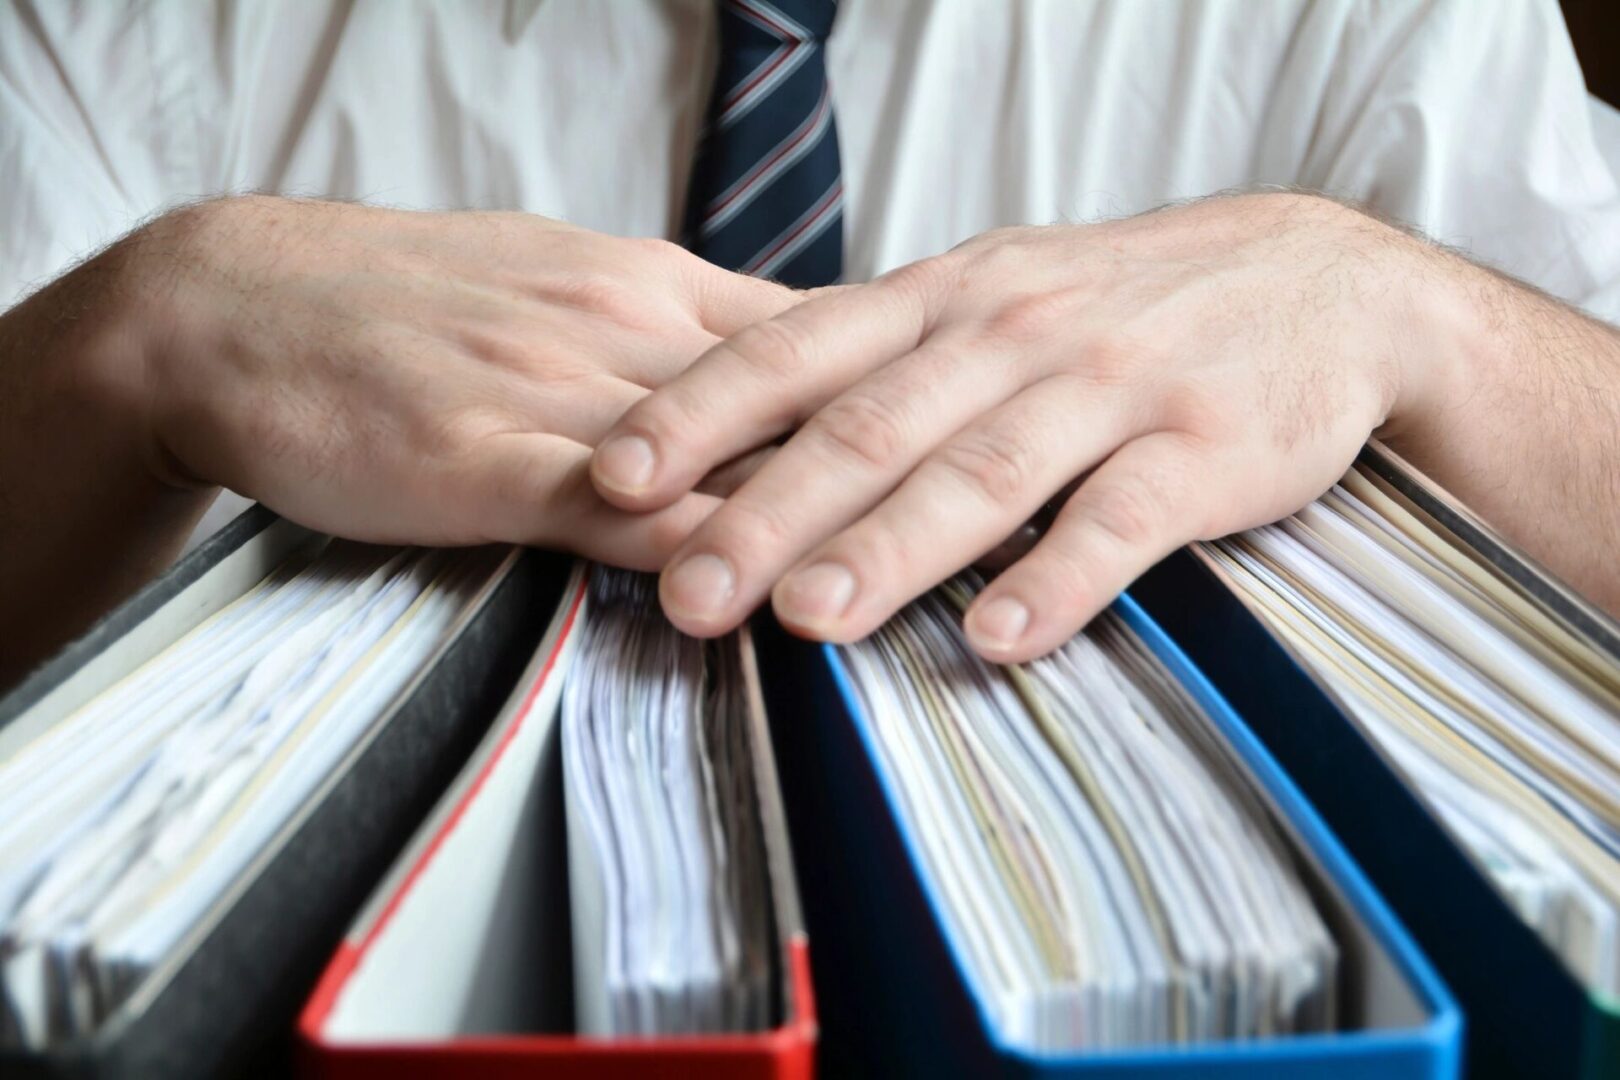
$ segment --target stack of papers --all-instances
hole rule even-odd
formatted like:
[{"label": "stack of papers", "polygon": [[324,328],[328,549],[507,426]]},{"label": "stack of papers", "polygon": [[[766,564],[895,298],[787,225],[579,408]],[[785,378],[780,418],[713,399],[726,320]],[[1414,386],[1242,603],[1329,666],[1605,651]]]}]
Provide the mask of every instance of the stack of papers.
[{"label": "stack of papers", "polygon": [[498,565],[499,551],[457,555],[333,544],[316,556],[291,561],[173,645],[0,764],[0,1043],[40,1049],[95,1030],[227,897],[257,857],[428,659]]},{"label": "stack of papers", "polygon": [[898,803],[901,824],[975,991],[1008,1043],[1034,1053],[1265,1036],[1328,1029],[1333,1023],[1337,949],[1299,876],[1293,852],[1207,716],[1138,638],[1111,612],[1049,657],[1021,667],[991,667],[972,653],[961,631],[959,614],[981,582],[967,575],[910,605],[869,639],[840,649]]},{"label": "stack of papers", "polygon": [[774,952],[768,915],[771,905],[748,731],[747,704],[736,637],[710,644],[682,635],[659,612],[652,577],[594,567],[587,600],[586,628],[564,689],[562,709],[563,777],[568,828],[578,1030],[590,1035],[657,1035],[758,1030],[769,1025]]},{"label": "stack of papers", "polygon": [[1371,471],[1359,466],[1323,498],[1287,521],[1204,546],[1207,553],[1362,724],[1521,914],[1590,990],[1620,996],[1620,672],[1584,641],[1554,621],[1400,502]]}]

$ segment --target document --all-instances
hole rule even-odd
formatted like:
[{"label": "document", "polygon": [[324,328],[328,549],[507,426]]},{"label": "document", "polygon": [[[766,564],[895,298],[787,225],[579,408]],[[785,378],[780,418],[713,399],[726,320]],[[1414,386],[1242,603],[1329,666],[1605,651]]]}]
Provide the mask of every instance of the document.
[{"label": "document", "polygon": [[561,719],[578,1028],[583,1034],[604,1036],[667,1035],[761,1030],[769,1025],[775,949],[769,920],[770,893],[748,735],[747,704],[736,636],[709,643],[685,636],[668,623],[657,606],[654,577],[594,567],[587,596],[584,635],[564,688]]},{"label": "document", "polygon": [[1204,545],[1205,552],[1325,683],[1403,773],[1508,900],[1591,992],[1620,995],[1620,671],[1404,505],[1371,471],[1359,465],[1319,501],[1284,522]]},{"label": "document", "polygon": [[1337,948],[1299,875],[1294,852],[1200,707],[1124,623],[1110,613],[1050,656],[1026,665],[995,668],[972,653],[960,628],[960,612],[983,583],[967,574],[915,602],[866,640],[840,649],[900,805],[901,823],[975,989],[1009,1042],[1032,1053],[1113,1049],[1327,1030],[1334,1024]]},{"label": "document", "polygon": [[494,570],[502,553],[445,553],[333,543],[316,556],[295,558],[177,642],[0,763],[0,1044],[38,1050],[96,1030],[229,896],[264,849],[414,676]]}]

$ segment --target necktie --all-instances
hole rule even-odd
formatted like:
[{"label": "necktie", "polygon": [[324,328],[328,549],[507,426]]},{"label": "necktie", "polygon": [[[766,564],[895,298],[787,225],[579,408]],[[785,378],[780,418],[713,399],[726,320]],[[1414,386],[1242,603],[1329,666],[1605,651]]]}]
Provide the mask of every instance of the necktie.
[{"label": "necktie", "polygon": [[834,19],[836,0],[722,0],[719,13],[720,53],[715,86],[687,200],[685,243],[691,250],[722,267],[801,288],[835,283],[843,271],[842,188],[838,150],[826,75],[824,45]]}]

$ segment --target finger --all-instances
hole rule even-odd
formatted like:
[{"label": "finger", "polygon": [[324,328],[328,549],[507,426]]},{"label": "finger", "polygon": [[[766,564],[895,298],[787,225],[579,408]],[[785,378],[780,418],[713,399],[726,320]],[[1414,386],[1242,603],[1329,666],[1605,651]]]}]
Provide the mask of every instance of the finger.
[{"label": "finger", "polygon": [[474,540],[537,545],[569,551],[618,566],[649,571],[658,569],[719,502],[711,496],[693,494],[664,509],[646,514],[625,513],[601,501],[589,480],[589,447],[557,435],[514,433],[489,437],[468,452],[450,477],[451,504]]},{"label": "finger", "polygon": [[1023,523],[995,547],[974,561],[973,566],[984,573],[999,572],[1023,557],[1034,547],[1045,530],[1032,518]]},{"label": "finger", "polygon": [[626,380],[602,375],[589,375],[575,381],[563,380],[552,382],[536,377],[503,375],[492,381],[488,390],[497,410],[514,414],[531,430],[558,435],[588,447],[595,446],[629,408],[648,394],[646,389]]},{"label": "finger", "polygon": [[994,547],[975,561],[973,566],[981,571],[998,572],[1007,568],[1029,553],[1044,534],[1059,510],[1079,486],[1082,478],[1078,478],[1066,484],[1032,516]]},{"label": "finger", "polygon": [[617,376],[649,389],[662,384],[685,369],[721,339],[699,326],[676,291],[666,286],[664,295],[603,276],[535,284],[525,296],[460,281],[421,313],[435,335],[455,342],[474,357],[497,367],[553,380],[560,365]]},{"label": "finger", "polygon": [[868,285],[807,300],[772,319],[747,326],[706,353],[693,366],[631,410],[598,450],[592,477],[607,500],[630,510],[669,504],[718,464],[777,437],[871,370],[917,347],[928,321],[919,289],[896,284],[903,278],[885,278]]},{"label": "finger", "polygon": [[799,633],[824,640],[851,641],[867,635],[904,604],[998,546],[1070,478],[1087,469],[1133,434],[1129,413],[1091,387],[1065,378],[1040,382],[938,447],[880,506],[803,558],[772,590],[773,606],[784,623]]},{"label": "finger", "polygon": [[599,363],[604,370],[649,391],[661,387],[685,371],[722,339],[693,322],[686,313],[673,304],[666,311],[650,313],[643,328],[632,330],[621,325],[577,324],[555,339],[572,348],[575,355]]},{"label": "finger", "polygon": [[780,448],[774,445],[759,448],[725,463],[713,470],[698,483],[697,491],[724,499],[732,494],[760,469]]},{"label": "finger", "polygon": [[1002,663],[1021,662],[1046,654],[1068,640],[1150,566],[1181,545],[1205,535],[1223,489],[1222,476],[1210,474],[1220,465],[1182,435],[1160,432],[1130,441],[1106,460],[1066,504],[1034,551],[994,580],[969,608],[964,625],[972,645],[985,658]]},{"label": "finger", "polygon": [[536,306],[522,319],[489,320],[473,329],[459,328],[459,334],[479,348],[480,354],[535,373],[537,377],[554,378],[559,360],[624,379],[649,390],[667,383],[721,340],[700,326],[674,297],[657,300],[624,297],[599,308]]},{"label": "finger", "polygon": [[[818,411],[758,473],[732,496],[677,555],[661,586],[666,612],[678,626],[690,633],[721,633],[741,622],[766,596],[785,571],[817,545],[854,522],[889,495],[933,448],[938,447],[975,418],[1012,397],[1025,377],[1020,365],[937,335],[909,355],[877,371]],[[732,584],[723,594],[697,588],[709,582],[704,576],[687,577],[682,568],[689,555],[716,569],[723,562]]]}]

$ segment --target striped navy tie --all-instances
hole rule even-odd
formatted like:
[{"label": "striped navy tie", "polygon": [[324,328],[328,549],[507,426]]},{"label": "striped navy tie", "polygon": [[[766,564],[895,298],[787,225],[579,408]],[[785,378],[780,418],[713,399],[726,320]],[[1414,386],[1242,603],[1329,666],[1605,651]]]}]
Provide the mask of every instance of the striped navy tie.
[{"label": "striped navy tie", "polygon": [[842,216],[843,194],[838,150],[826,75],[824,44],[834,21],[836,0],[722,0],[720,7],[720,51],[715,87],[687,201],[686,244],[696,253],[721,267],[799,287],[829,285],[840,279],[843,257]]}]

